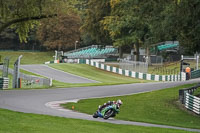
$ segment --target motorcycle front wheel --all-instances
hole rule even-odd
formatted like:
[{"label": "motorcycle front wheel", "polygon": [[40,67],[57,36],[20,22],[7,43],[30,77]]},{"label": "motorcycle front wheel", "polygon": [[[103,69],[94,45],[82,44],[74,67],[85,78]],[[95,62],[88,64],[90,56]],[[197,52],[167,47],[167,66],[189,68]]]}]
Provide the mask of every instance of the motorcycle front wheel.
[{"label": "motorcycle front wheel", "polygon": [[107,119],[111,117],[111,116],[115,115],[115,112],[111,109],[110,109],[106,111],[104,117],[102,118]]}]

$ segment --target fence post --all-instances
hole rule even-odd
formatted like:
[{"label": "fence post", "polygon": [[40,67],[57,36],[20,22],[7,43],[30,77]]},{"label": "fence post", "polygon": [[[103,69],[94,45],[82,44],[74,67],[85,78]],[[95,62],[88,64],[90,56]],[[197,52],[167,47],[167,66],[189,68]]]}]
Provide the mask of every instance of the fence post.
[{"label": "fence post", "polygon": [[184,96],[185,98],[184,94],[185,95],[184,91],[186,91],[182,89],[180,90],[179,91],[179,100],[183,105],[184,103]]},{"label": "fence post", "polygon": [[2,73],[2,78],[7,77],[8,77],[8,73],[9,63],[9,57],[5,57],[7,58],[4,58],[3,68]]},{"label": "fence post", "polygon": [[199,62],[199,55],[197,55],[196,60],[197,60],[196,69],[196,70],[200,69],[198,68]]},{"label": "fence post", "polygon": [[20,60],[22,57],[22,55],[20,55],[14,64],[14,68],[13,81],[13,88],[19,88],[20,87],[19,80],[19,76],[20,70],[19,72],[20,68],[19,69],[20,65]]}]

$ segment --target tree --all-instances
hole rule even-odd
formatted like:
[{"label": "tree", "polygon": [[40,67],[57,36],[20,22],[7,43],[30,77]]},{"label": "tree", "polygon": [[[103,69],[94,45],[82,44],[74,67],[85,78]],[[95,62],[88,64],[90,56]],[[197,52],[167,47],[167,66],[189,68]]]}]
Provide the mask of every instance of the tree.
[{"label": "tree", "polygon": [[135,52],[138,61],[139,59],[139,48],[142,43],[144,43],[144,39],[145,35],[149,32],[148,22],[146,16],[145,18],[144,10],[144,6],[145,2],[149,2],[144,0],[143,1],[133,0],[126,0],[122,1],[116,0],[111,0],[111,14],[110,16],[106,16],[104,20],[101,21],[104,27],[104,30],[107,30],[109,33],[115,46],[121,46],[119,47],[126,45],[134,46]]},{"label": "tree", "polygon": [[200,18],[200,1],[196,0],[191,0],[189,1],[185,0],[181,0],[181,2],[175,6],[174,7],[174,11],[176,11],[176,13],[174,13],[174,15],[177,19],[178,26],[176,26],[177,36],[178,39],[181,44],[185,49],[187,52],[192,54],[196,52],[200,52]]},{"label": "tree", "polygon": [[17,32],[21,41],[26,41],[27,36],[29,31],[34,28],[34,26],[38,24],[38,21],[36,20],[40,20],[44,18],[50,18],[58,15],[62,8],[62,11],[66,11],[67,7],[68,7],[65,1],[63,0],[13,0],[15,1],[7,0],[0,0],[0,35],[4,29],[9,27],[16,28],[16,32]]},{"label": "tree", "polygon": [[49,49],[66,50],[64,49],[72,48],[70,49],[74,48],[75,42],[80,39],[80,30],[79,32],[81,22],[80,17],[75,13],[73,12],[69,13],[68,11],[68,14],[63,14],[56,17],[58,18],[51,19],[53,18],[42,20],[39,27],[38,28],[37,34],[38,38],[44,46],[45,46]]},{"label": "tree", "polygon": [[104,30],[104,29],[101,23],[101,20],[103,20],[105,16],[109,15],[110,13],[110,2],[107,0],[88,0],[87,5],[84,7],[86,8],[83,16],[83,26],[81,28],[82,32],[85,33],[89,34],[96,42],[102,45],[106,45],[111,44],[111,40],[108,32]]},{"label": "tree", "polygon": [[178,40],[182,48],[187,52],[191,54],[195,53],[196,52],[200,52],[200,25],[199,21],[200,15],[200,2],[197,0],[189,0],[191,1],[185,0],[179,0],[175,1],[166,1],[158,4],[162,4],[160,6],[156,6],[162,8],[157,14],[158,16],[157,23],[155,20],[152,24],[152,29],[154,37],[157,41],[174,40]]}]

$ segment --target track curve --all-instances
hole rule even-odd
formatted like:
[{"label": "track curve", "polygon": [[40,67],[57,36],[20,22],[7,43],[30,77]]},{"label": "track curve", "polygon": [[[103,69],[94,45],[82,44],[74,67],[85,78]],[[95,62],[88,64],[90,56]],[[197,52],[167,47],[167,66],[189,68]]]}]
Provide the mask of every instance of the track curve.
[{"label": "track curve", "polygon": [[100,83],[97,81],[82,77],[72,74],[56,69],[53,68],[48,66],[49,65],[40,65],[36,64],[38,65],[20,65],[20,69],[21,68],[27,71],[38,74],[44,76],[48,78],[53,78],[51,79],[66,83]]},{"label": "track curve", "polygon": [[89,115],[81,113],[74,112],[67,110],[63,110],[53,109],[46,106],[44,105],[46,104],[53,101],[59,101],[77,99],[84,99],[98,97],[107,97],[112,96],[127,95],[136,93],[140,93],[162,89],[176,86],[191,83],[196,83],[200,81],[200,79],[194,79],[196,80],[192,80],[184,82],[162,82],[144,83],[128,84],[124,85],[102,86],[87,87],[67,88],[53,89],[31,90],[16,90],[0,91],[0,108],[8,109],[10,110],[28,113],[42,114],[56,116],[71,118],[75,118],[89,120],[119,124],[124,124],[135,125],[146,126],[166,128],[171,128],[192,131],[200,132],[200,130],[196,129],[192,129],[176,127],[160,125],[150,124],[146,123],[134,122],[118,120],[107,120],[107,121],[100,119],[94,119]]}]

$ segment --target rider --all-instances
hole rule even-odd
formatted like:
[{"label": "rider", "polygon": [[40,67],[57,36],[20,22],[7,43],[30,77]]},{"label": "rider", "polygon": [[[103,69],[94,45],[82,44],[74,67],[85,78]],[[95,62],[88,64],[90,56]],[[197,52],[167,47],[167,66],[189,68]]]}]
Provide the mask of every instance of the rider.
[{"label": "rider", "polygon": [[98,111],[101,112],[102,110],[103,109],[108,106],[115,104],[117,105],[117,109],[119,109],[122,104],[123,104],[121,100],[119,99],[116,101],[108,101],[108,102],[103,104],[102,107],[100,104],[99,107]]}]

